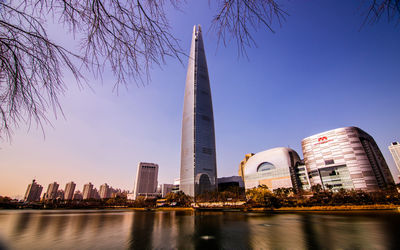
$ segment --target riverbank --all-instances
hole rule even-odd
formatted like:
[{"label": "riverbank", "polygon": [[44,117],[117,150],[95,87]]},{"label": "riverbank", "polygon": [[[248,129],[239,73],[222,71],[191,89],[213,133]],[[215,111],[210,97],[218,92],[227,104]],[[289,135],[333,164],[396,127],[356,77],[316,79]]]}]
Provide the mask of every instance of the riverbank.
[{"label": "riverbank", "polygon": [[300,207],[282,207],[277,209],[261,208],[252,208],[248,210],[254,212],[260,211],[259,212],[269,211],[280,212],[290,212],[313,211],[364,211],[385,210],[400,211],[400,206],[391,204],[387,205],[375,204],[377,205],[351,205],[329,206],[322,206]]},{"label": "riverbank", "polygon": [[256,208],[242,207],[240,208],[236,207],[232,208],[228,207],[196,207],[198,208],[190,207],[171,207],[149,208],[129,208],[130,210],[143,211],[212,211],[235,212],[304,212],[327,211],[386,211],[384,210],[391,211],[400,212],[400,206],[391,204],[387,205],[381,205],[377,204],[375,205],[352,205],[330,206],[322,206],[300,207],[292,207],[270,208]]}]

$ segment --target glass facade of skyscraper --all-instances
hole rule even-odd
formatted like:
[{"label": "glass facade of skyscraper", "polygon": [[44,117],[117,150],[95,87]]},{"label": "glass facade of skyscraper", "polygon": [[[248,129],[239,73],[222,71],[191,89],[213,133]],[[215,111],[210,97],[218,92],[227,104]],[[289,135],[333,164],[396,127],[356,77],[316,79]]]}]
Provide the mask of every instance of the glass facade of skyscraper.
[{"label": "glass facade of skyscraper", "polygon": [[193,197],[205,191],[215,190],[217,187],[217,174],[216,159],[215,136],[213,112],[209,79],[207,66],[202,37],[201,26],[195,26],[193,30],[193,34],[187,73],[184,102],[182,126],[181,163],[180,176],[180,190]]}]

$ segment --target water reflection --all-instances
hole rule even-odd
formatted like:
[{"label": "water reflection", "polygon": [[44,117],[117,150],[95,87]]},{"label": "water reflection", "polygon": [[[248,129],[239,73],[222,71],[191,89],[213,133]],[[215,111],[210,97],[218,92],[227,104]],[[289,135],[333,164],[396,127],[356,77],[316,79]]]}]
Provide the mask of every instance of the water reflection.
[{"label": "water reflection", "polygon": [[229,212],[143,211],[121,210],[55,210],[45,211],[33,210],[11,211],[2,210],[0,214],[0,249],[7,247],[11,249],[69,249],[73,248],[86,249],[236,249],[396,249],[400,244],[399,213],[365,214],[268,214]]},{"label": "water reflection", "polygon": [[131,232],[131,239],[128,246],[132,249],[138,248],[145,249],[152,249],[152,239],[154,223],[154,212],[138,212],[133,214]]}]

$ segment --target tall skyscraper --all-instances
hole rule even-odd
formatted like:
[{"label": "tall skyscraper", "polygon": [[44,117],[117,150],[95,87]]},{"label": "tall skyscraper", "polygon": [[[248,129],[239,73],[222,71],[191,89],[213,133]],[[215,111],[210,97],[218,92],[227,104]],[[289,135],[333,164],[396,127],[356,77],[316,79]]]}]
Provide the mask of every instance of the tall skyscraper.
[{"label": "tall skyscraper", "polygon": [[158,178],[158,165],[153,163],[150,163],[140,162],[138,166],[137,171],[135,186],[134,193],[134,199],[135,199],[139,196],[155,196],[156,190],[157,190]]},{"label": "tall skyscraper", "polygon": [[180,181],[180,190],[186,194],[194,197],[203,192],[217,189],[217,172],[216,159],[215,136],[213,112],[211,94],[208,71],[204,49],[201,28],[199,24],[198,28],[194,25],[185,88],[182,128],[181,158]]},{"label": "tall skyscraper", "polygon": [[89,181],[89,183],[84,185],[83,190],[83,197],[84,201],[86,199],[94,198],[92,197],[93,189],[93,183],[92,185]]},{"label": "tall skyscraper", "polygon": [[[397,167],[400,172],[400,143],[398,142],[392,142],[390,146],[389,145],[389,150],[391,153]],[[400,179],[400,176],[399,177]]]},{"label": "tall skyscraper", "polygon": [[33,180],[31,184],[29,184],[24,197],[24,201],[27,202],[38,201],[40,200],[40,196],[43,188],[42,186],[36,183],[36,180]]},{"label": "tall skyscraper", "polygon": [[67,183],[65,187],[64,201],[65,200],[72,200],[73,198],[74,193],[76,185],[75,183],[71,181],[72,182]]},{"label": "tall skyscraper", "polygon": [[57,197],[57,193],[59,185],[57,182],[53,182],[48,185],[48,188],[46,194],[45,199],[48,200],[56,199]]}]

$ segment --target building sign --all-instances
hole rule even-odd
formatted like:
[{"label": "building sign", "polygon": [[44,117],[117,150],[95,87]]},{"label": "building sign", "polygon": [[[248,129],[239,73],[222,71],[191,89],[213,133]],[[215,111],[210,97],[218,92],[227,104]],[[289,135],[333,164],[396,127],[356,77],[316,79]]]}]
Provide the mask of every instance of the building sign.
[{"label": "building sign", "polygon": [[313,145],[318,145],[333,141],[333,139],[329,139],[325,136],[321,137],[319,137],[318,140],[318,142]]}]

